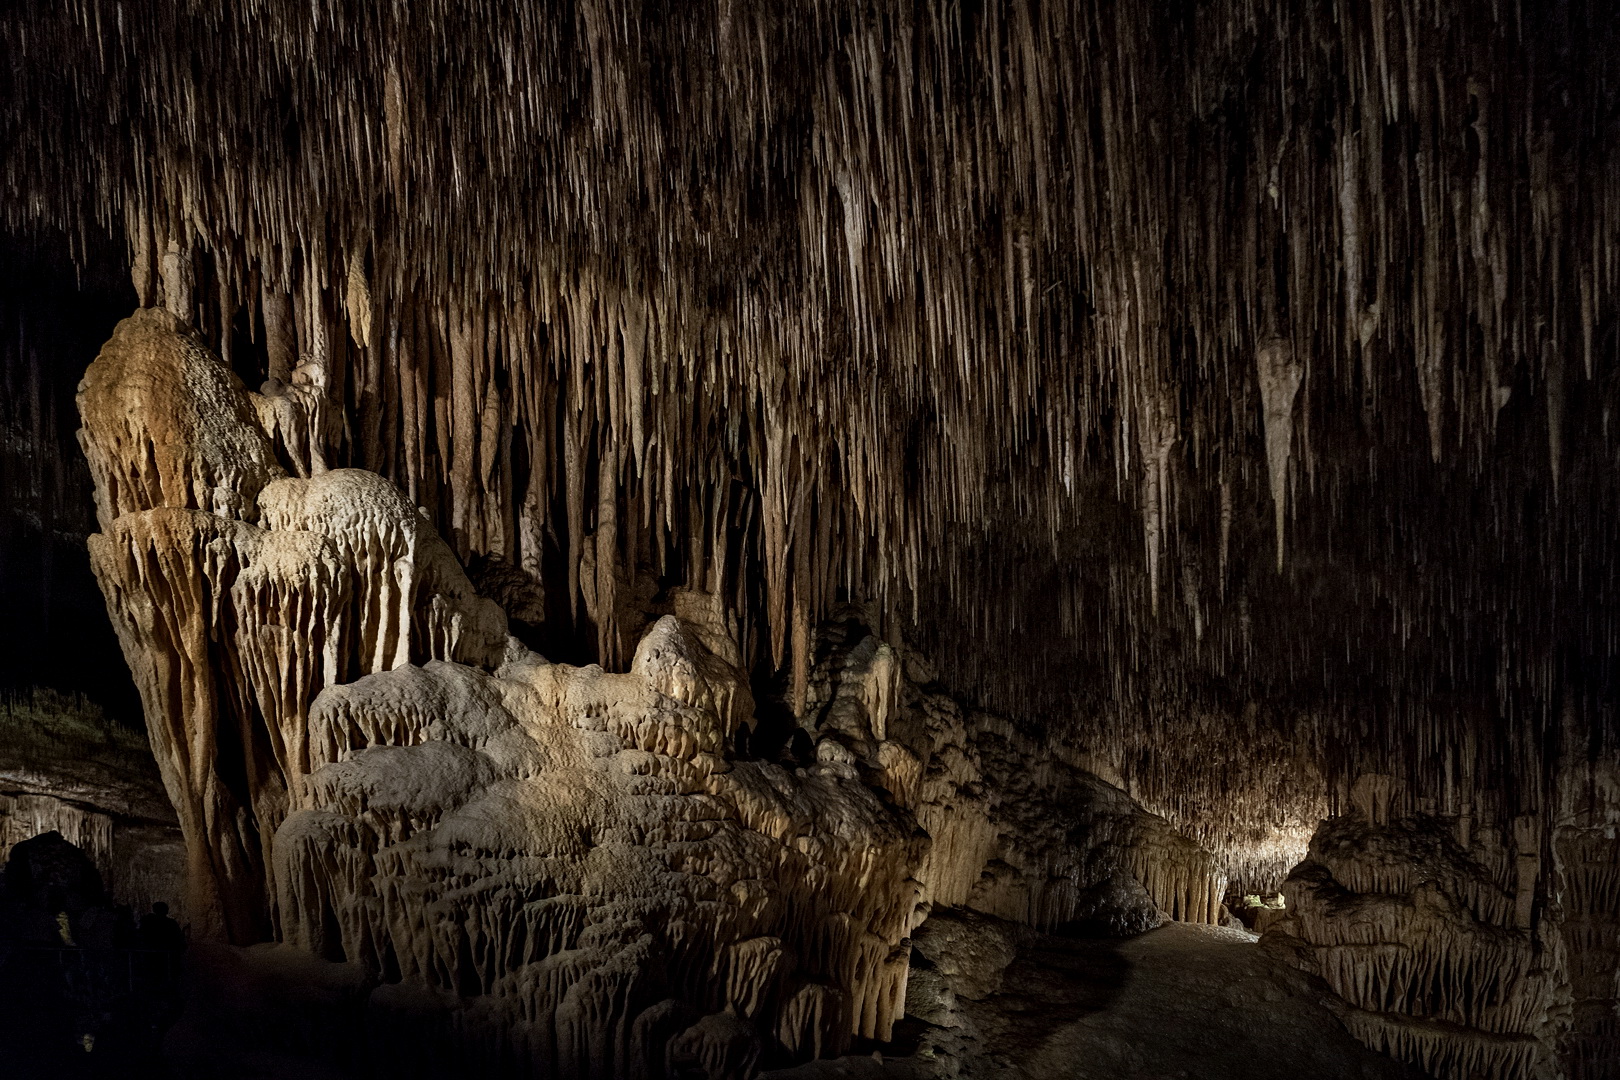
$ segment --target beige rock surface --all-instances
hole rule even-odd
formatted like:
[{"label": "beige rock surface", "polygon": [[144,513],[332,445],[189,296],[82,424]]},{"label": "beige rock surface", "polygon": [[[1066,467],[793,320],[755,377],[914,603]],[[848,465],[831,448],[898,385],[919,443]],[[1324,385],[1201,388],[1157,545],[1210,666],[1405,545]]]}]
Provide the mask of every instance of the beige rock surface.
[{"label": "beige rock surface", "polygon": [[301,479],[287,478],[239,380],[177,318],[146,308],[122,322],[80,385],[81,439],[95,479],[101,533],[90,537],[91,561],[145,707],[154,754],[187,840],[191,905],[204,935],[242,942],[260,940],[270,929],[264,874],[270,835],[296,797],[307,764],[303,712],[321,687],[369,672],[436,657],[492,664],[504,643],[504,615],[479,598],[433,531],[391,485],[370,474],[347,470]]}]

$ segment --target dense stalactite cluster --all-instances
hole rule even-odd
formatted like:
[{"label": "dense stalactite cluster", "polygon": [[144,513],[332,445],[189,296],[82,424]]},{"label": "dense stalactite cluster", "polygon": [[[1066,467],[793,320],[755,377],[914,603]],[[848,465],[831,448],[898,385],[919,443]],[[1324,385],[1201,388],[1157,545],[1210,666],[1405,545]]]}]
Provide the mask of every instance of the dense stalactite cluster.
[{"label": "dense stalactite cluster", "polygon": [[[1620,481],[1620,26],[1602,6],[1222,0],[1202,4],[737,2],[517,5],[20,1],[0,12],[0,225],[24,235],[60,235],[86,265],[110,236],[127,250],[139,315],[122,326],[81,389],[100,531],[90,546],[188,842],[197,909],[240,940],[272,931],[485,1004],[458,1015],[469,1038],[499,1013],[539,1057],[566,1062],[593,1030],[624,1060],[666,1051],[721,1075],[748,1071],[758,1046],[795,1054],[893,1019],[902,938],[929,905],[963,905],[1041,927],[1218,918],[1222,887],[1269,891],[1313,842],[1277,936],[1350,1003],[1357,1036],[1440,1073],[1600,1075],[1614,1054],[1616,676]],[[43,448],[66,435],[44,374],[63,331],[8,302],[0,441],[7,532],[76,536],[75,481]],[[712,969],[650,977],[630,917],[602,897],[529,910],[498,864],[520,849],[567,896],[588,861],[561,820],[629,831],[619,804],[675,810],[602,867],[614,882],[654,852],[677,882],[659,919],[720,902],[669,955]],[[731,852],[794,868],[808,836],[826,895],[767,886],[769,914],[704,892]],[[582,788],[558,788],[548,738],[578,753]],[[511,843],[457,843],[500,833],[496,801],[533,828]],[[895,876],[870,896],[856,888],[877,849]],[[428,909],[468,916],[463,939],[429,923]]]},{"label": "dense stalactite cluster", "polygon": [[[575,4],[494,12],[450,2],[363,8],[262,2],[221,8],[79,0],[14,5],[0,24],[11,65],[0,171],[6,224],[127,235],[139,294],[192,322],[265,392],[266,429],[289,471],[349,464],[381,472],[428,509],[459,557],[488,559],[544,582],[552,621],[594,632],[601,661],[622,667],[640,633],[639,597],[675,583],[720,595],[741,621],[746,659],[787,665],[800,703],[818,620],[843,598],[875,602],[889,629],[913,622],[936,657],[988,704],[1014,715],[1065,715],[1148,801],[1186,815],[1234,790],[1234,870],[1317,815],[1361,771],[1402,773],[1407,791],[1449,791],[1454,813],[1480,789],[1509,816],[1532,810],[1558,699],[1612,728],[1594,658],[1613,654],[1613,518],[1585,508],[1613,504],[1616,229],[1614,26],[1599,7],[1229,2],[1161,10],[1148,5]],[[1222,736],[1293,746],[1257,779],[1239,762],[1191,754],[1161,769],[1148,722],[1184,746]],[[1276,769],[1302,794],[1273,799]],[[1265,703],[1233,729],[1241,701]]]}]

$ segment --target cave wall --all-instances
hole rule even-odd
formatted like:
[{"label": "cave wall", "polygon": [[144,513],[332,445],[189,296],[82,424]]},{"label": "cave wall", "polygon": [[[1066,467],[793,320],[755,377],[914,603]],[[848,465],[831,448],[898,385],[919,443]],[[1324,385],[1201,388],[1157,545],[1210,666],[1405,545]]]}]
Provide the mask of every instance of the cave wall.
[{"label": "cave wall", "polygon": [[95,529],[92,481],[75,436],[79,421],[73,394],[84,369],[135,301],[122,244],[105,237],[75,260],[61,232],[4,230],[0,232],[0,612],[0,858],[21,841],[55,830],[90,855],[114,899],[144,911],[152,901],[166,901],[183,914],[185,890],[180,835],[148,749],[141,706],[89,564],[86,539]]},{"label": "cave wall", "polygon": [[91,859],[110,897],[140,913],[159,900],[170,904],[179,918],[187,919],[183,840],[148,746],[144,726],[133,728],[110,716],[89,699],[39,689],[0,700],[0,865],[16,844],[55,831]]},{"label": "cave wall", "polygon": [[118,322],[136,303],[122,244],[107,236],[76,260],[59,230],[0,230],[0,606],[8,615],[0,624],[0,696],[26,702],[39,690],[87,698],[117,723],[136,731],[143,726],[137,697],[123,667],[121,654],[88,562],[85,539],[94,529],[92,483],[75,435],[79,422],[73,395],[80,376]]}]

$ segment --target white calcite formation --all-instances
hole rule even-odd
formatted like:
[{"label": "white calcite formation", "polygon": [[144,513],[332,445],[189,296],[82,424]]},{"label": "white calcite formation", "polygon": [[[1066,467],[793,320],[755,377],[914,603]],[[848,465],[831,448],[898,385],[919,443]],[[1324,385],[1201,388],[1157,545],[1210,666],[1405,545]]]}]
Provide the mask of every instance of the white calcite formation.
[{"label": "white calcite formation", "polygon": [[691,1057],[716,1077],[749,1075],[765,1044],[812,1054],[853,1034],[885,1039],[904,999],[907,946],[921,887],[911,876],[926,840],[861,782],[825,768],[794,775],[766,762],[725,760],[735,721],[714,705],[730,688],[713,685],[714,659],[669,615],[643,638],[628,674],[552,664],[517,647],[494,675],[451,662],[405,666],[322,691],[309,712],[310,773],[301,806],[276,831],[273,880],[284,938],[328,958],[356,960],[388,979],[451,990],[462,999],[442,1021],[445,1035],[551,1066],[561,1075],[663,1076],[668,1060]]},{"label": "white calcite formation", "polygon": [[271,934],[327,960],[354,963],[374,980],[368,1024],[401,1057],[453,1045],[467,1067],[525,1063],[562,1075],[746,1077],[762,1063],[837,1052],[854,1036],[886,1040],[904,1008],[911,934],[935,905],[962,905],[1043,928],[1090,919],[1120,930],[1154,926],[1165,916],[1213,922],[1225,882],[1210,856],[1111,788],[998,718],[963,709],[934,687],[924,664],[863,633],[835,632],[802,692],[810,752],[792,768],[738,751],[755,728],[752,701],[719,605],[688,591],[642,636],[625,673],[550,663],[507,636],[500,607],[476,595],[449,549],[397,488],[368,471],[323,469],[266,436],[255,399],[172,313],[149,308],[124,321],[83,380],[80,401],[102,532],[91,539],[92,560],[145,705],[153,747],[186,836],[194,909],[200,932],[245,943]]},{"label": "white calcite formation", "polygon": [[477,598],[448,548],[391,485],[372,474],[348,470],[299,479],[287,477],[240,381],[169,312],[148,308],[122,323],[80,384],[81,440],[94,477],[100,533],[90,538],[91,561],[143,701],[158,767],[187,839],[191,906],[205,933],[252,941],[266,932],[263,871],[270,834],[285,813],[306,767],[303,711],[322,686],[415,660],[442,658],[489,664],[504,645],[504,617],[495,605]]}]

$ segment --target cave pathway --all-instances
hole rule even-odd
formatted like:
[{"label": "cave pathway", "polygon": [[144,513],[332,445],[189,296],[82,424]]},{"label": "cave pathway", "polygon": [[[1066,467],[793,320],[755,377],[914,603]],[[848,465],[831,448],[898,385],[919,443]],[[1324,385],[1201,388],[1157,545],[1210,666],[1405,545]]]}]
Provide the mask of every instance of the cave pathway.
[{"label": "cave pathway", "polygon": [[1267,954],[1243,931],[1174,922],[1130,940],[1039,937],[1007,968],[1002,990],[981,1001],[958,1000],[960,1027],[944,1038],[922,1039],[923,1049],[910,1057],[848,1057],[775,1073],[772,1080],[930,1080],[947,1077],[1018,1080],[1290,1080],[1418,1080],[1421,1075],[1355,1042],[1324,1004],[1325,990]]}]

